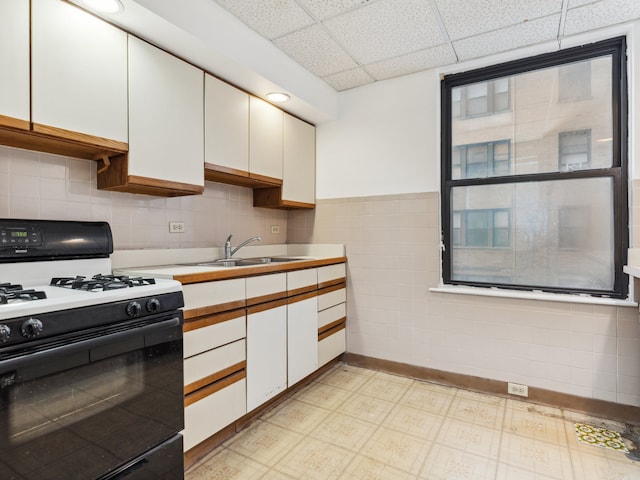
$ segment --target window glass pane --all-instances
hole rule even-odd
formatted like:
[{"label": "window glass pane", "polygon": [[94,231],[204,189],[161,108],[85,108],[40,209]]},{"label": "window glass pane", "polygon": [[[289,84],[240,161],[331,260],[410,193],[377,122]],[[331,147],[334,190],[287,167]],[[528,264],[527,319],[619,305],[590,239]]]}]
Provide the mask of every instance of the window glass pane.
[{"label": "window glass pane", "polygon": [[[452,187],[452,209],[460,212],[467,211],[467,228],[473,228],[473,233],[466,232],[467,245],[454,247],[451,253],[452,280],[467,281],[471,278],[481,282],[494,283],[499,276],[502,283],[526,286],[541,286],[570,289],[611,290],[614,282],[613,213],[613,181],[611,177],[602,177],[490,185]],[[490,209],[493,213],[493,246],[506,248],[489,248],[488,230]],[[579,204],[580,210],[572,209]]]},{"label": "window glass pane", "polygon": [[[612,88],[611,81],[612,59],[609,54],[579,63],[579,68],[571,63],[570,74],[560,72],[567,69],[567,65],[547,68],[505,77],[489,82],[476,83],[467,86],[466,113],[451,119],[452,146],[490,144],[498,146],[498,142],[508,140],[510,161],[509,168],[496,156],[494,167],[487,172],[492,176],[531,174],[565,171],[569,168],[590,169],[610,168],[613,164],[612,140],[613,136]],[[588,77],[589,95],[578,102],[560,101],[561,78],[577,78],[577,74]],[[562,132],[589,132],[588,139],[583,135],[575,140],[580,149],[576,151],[563,151],[560,146]],[[467,178],[484,177],[485,169],[466,170]],[[499,95],[506,95],[505,99],[512,99],[507,108],[500,104]],[[491,103],[493,107],[486,105],[486,95],[492,96]],[[477,103],[482,99],[483,107]],[[587,80],[579,82],[583,86]],[[584,90],[581,85],[576,88]]]}]

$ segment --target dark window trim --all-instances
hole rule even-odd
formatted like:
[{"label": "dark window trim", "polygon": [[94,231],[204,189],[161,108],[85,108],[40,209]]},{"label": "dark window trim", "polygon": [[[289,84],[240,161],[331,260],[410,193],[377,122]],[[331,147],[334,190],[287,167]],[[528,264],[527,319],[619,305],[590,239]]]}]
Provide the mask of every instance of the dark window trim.
[{"label": "dark window trim", "polygon": [[[442,256],[442,275],[444,284],[460,284],[484,287],[499,287],[520,290],[540,290],[558,293],[585,293],[595,296],[626,298],[628,294],[628,277],[622,270],[626,260],[629,239],[628,216],[628,168],[627,164],[628,146],[628,104],[626,52],[626,37],[623,36],[595,43],[508,62],[485,68],[445,76],[441,83],[441,210],[443,251]],[[612,291],[580,290],[571,290],[535,285],[526,286],[456,281],[451,280],[451,255],[449,250],[453,250],[451,235],[451,190],[453,186],[476,185],[486,185],[488,179],[469,179],[451,180],[451,157],[452,153],[451,122],[451,88],[554,66],[611,54],[612,62],[612,127],[613,131],[612,154],[613,167],[606,169],[551,173],[499,176],[490,178],[491,183],[507,183],[607,176],[614,177],[614,196],[613,200],[614,216],[614,285]]]}]

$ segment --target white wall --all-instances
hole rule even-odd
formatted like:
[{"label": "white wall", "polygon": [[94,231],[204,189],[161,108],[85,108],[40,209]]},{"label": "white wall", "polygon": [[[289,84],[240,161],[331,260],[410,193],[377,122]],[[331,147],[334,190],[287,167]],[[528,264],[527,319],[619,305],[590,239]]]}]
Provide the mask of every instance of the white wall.
[{"label": "white wall", "polygon": [[340,94],[339,120],[319,125],[317,129],[317,198],[321,199],[433,191],[438,190],[439,180],[437,173],[439,161],[438,154],[437,121],[439,114],[439,102],[438,98],[439,84],[437,74],[432,70],[347,91]]}]

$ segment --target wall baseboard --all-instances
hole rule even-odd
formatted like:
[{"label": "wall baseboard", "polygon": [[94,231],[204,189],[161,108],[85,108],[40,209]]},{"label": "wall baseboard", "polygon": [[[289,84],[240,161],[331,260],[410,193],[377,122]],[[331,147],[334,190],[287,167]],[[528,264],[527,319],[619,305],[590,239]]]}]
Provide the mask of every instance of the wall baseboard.
[{"label": "wall baseboard", "polygon": [[608,401],[584,397],[528,386],[528,398],[507,394],[507,382],[449,372],[392,361],[350,353],[345,353],[342,361],[351,365],[376,370],[440,384],[524,401],[570,410],[608,419],[624,422],[640,423],[640,407],[631,406]]}]

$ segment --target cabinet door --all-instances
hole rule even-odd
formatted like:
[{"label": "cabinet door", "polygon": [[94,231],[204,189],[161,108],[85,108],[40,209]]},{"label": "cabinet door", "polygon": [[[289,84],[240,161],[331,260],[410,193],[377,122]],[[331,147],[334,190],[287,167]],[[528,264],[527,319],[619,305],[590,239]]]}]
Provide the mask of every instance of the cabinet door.
[{"label": "cabinet door", "polygon": [[315,127],[288,114],[284,114],[283,178],[282,193],[282,200],[315,204]]},{"label": "cabinet door", "polygon": [[250,97],[250,132],[249,153],[250,157],[249,168],[251,173],[277,179],[282,179],[283,141],[283,112],[267,102],[255,97]]},{"label": "cabinet door", "polygon": [[249,95],[234,87],[207,74],[205,78],[205,162],[245,172],[249,171]]},{"label": "cabinet door", "polygon": [[247,413],[287,388],[287,317],[286,305],[284,305],[255,313],[249,313],[247,317]]},{"label": "cabinet door", "polygon": [[117,141],[126,144],[128,140],[127,111],[127,34],[75,6],[58,0],[32,0],[32,119],[35,131],[60,134],[47,129],[51,127]]},{"label": "cabinet door", "polygon": [[25,0],[1,0],[0,5],[0,64],[3,70],[0,76],[0,125],[28,130],[30,118],[30,103],[29,94],[30,77],[29,54],[29,2]]},{"label": "cabinet door", "polygon": [[134,37],[129,36],[129,146],[128,175],[204,187],[204,72],[169,54]]},{"label": "cabinet door", "polygon": [[317,297],[310,298],[287,305],[287,328],[288,338],[287,342],[288,356],[288,387],[292,386],[316,370],[318,366],[318,320]]}]

